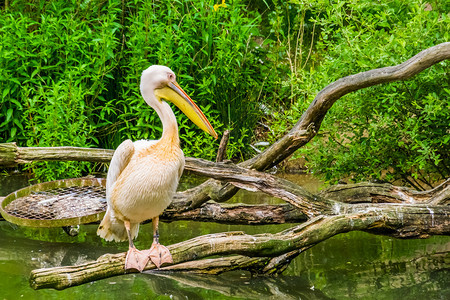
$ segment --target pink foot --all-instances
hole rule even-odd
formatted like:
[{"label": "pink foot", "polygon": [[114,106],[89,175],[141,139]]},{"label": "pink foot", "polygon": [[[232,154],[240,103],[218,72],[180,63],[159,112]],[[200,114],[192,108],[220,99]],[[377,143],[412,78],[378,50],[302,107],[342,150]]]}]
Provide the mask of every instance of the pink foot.
[{"label": "pink foot", "polygon": [[154,263],[157,268],[159,269],[162,264],[167,263],[173,263],[173,260],[168,248],[158,243],[153,243],[149,251],[150,252],[149,256],[150,260]]},{"label": "pink foot", "polygon": [[147,264],[150,258],[150,250],[145,250],[141,251],[136,249],[137,248],[129,248],[126,258],[125,263],[125,270],[131,269],[135,269],[141,272],[142,272],[145,267]]}]

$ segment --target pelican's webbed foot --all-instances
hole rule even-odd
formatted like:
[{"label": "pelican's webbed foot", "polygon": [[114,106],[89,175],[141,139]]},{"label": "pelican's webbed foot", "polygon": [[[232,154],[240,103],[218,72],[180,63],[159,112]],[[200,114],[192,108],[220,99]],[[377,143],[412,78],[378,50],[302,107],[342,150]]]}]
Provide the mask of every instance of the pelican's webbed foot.
[{"label": "pelican's webbed foot", "polygon": [[125,270],[131,269],[135,269],[141,272],[142,272],[145,267],[150,259],[150,250],[141,250],[143,251],[138,250],[134,247],[130,247],[127,253],[125,263]]},{"label": "pelican's webbed foot", "polygon": [[158,269],[165,263],[173,263],[172,254],[171,256],[170,252],[167,247],[164,246],[158,243],[153,243],[149,251],[150,252],[149,257],[150,259],[155,265]]}]

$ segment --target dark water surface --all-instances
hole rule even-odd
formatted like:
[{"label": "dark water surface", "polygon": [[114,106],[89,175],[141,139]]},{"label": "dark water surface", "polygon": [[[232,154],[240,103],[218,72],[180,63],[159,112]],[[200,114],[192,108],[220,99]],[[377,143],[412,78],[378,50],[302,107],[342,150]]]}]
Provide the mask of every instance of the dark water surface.
[{"label": "dark water surface", "polygon": [[[78,236],[70,237],[60,228],[38,229],[24,228],[2,221],[0,225],[0,299],[280,299],[450,299],[450,237],[437,236],[422,240],[401,240],[359,232],[341,234],[319,244],[299,255],[281,276],[270,278],[252,278],[247,272],[234,272],[217,276],[204,276],[168,273],[159,274],[131,274],[98,281],[61,291],[51,290],[34,290],[29,287],[28,279],[31,269],[77,264],[96,259],[102,254],[127,251],[127,243],[107,243],[95,235],[97,225],[82,225]],[[208,233],[238,230],[251,234],[280,231],[293,225],[259,226],[241,226],[179,221],[168,224],[162,223],[160,231],[162,243],[167,245]],[[21,176],[0,177],[0,197],[28,183]],[[277,199],[240,191],[233,201],[249,203],[279,203]],[[149,247],[151,243],[151,224],[142,225],[136,247],[141,248]],[[314,193],[320,183],[305,174],[288,178],[304,185]]]}]

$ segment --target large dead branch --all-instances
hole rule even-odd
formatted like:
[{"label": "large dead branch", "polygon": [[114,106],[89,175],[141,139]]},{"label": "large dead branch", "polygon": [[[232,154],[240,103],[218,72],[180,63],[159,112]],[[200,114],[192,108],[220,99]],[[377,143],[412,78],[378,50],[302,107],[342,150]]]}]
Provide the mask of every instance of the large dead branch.
[{"label": "large dead branch", "polygon": [[[197,159],[195,164],[190,165],[192,171],[198,174],[225,181],[232,183],[234,186],[252,191],[258,190],[277,198],[284,200],[297,208],[306,215],[313,216],[321,214],[327,214],[335,203],[332,201],[310,193],[301,187],[289,181],[270,174],[247,169],[237,166],[229,164],[214,163]],[[210,192],[210,196],[215,200],[220,199],[220,195],[215,195]],[[191,163],[195,159],[190,159]]]},{"label": "large dead branch", "polygon": [[18,164],[28,163],[34,161],[81,161],[102,162],[109,163],[115,150],[89,148],[73,147],[19,147],[14,143],[5,143],[0,145],[0,167],[12,167]]},{"label": "large dead branch", "polygon": [[[255,171],[248,172],[255,177],[238,176],[234,178],[233,171],[223,169],[221,173],[215,173],[215,168],[209,168],[212,177],[232,182],[242,188],[249,190],[259,190],[276,197],[282,198],[281,190],[288,194],[291,199],[306,197],[311,197],[312,201],[322,200],[322,212],[332,214],[339,210],[351,211],[359,206],[355,204],[380,203],[419,204],[433,206],[446,205],[450,204],[450,178],[433,189],[426,191],[416,191],[409,188],[396,186],[386,183],[382,184],[365,182],[356,184],[346,184],[332,186],[316,195],[312,195],[293,183],[275,176]],[[161,219],[165,221],[183,220],[210,221],[232,224],[273,224],[302,222],[312,213],[296,205],[285,204],[281,205],[254,205],[232,204],[221,204],[210,201],[194,209],[187,210],[181,205],[185,201],[179,200],[176,205],[173,205],[163,213]]]},{"label": "large dead branch", "polygon": [[372,183],[347,184],[331,186],[331,187],[319,193],[319,195],[325,198],[331,198],[344,203],[402,203],[409,204],[420,203],[434,205],[448,205],[450,201],[450,179],[448,179],[431,190],[423,191],[418,191],[405,187],[401,187],[386,183],[382,184]]}]

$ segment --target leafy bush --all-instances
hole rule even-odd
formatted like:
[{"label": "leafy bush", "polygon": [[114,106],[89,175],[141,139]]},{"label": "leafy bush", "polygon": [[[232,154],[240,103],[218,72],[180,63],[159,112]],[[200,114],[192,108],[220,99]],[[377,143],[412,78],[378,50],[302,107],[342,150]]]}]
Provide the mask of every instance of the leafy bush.
[{"label": "leafy bush", "polygon": [[[19,145],[36,146],[69,146],[115,148],[125,139],[158,139],[162,130],[157,116],[143,101],[139,91],[140,73],[151,64],[166,64],[178,74],[178,81],[201,107],[218,132],[228,128],[234,128],[229,157],[244,157],[242,150],[252,137],[247,135],[242,139],[241,130],[253,128],[259,118],[259,108],[253,104],[259,94],[259,87],[262,77],[260,58],[251,36],[258,35],[259,13],[249,11],[239,1],[215,11],[210,1],[163,1],[155,2],[141,1],[127,2],[111,0],[107,1],[61,1],[41,2],[13,1],[7,10],[1,11],[0,22],[2,41],[0,51],[0,90],[3,96],[0,102],[0,135],[2,142],[16,141]],[[204,134],[175,109],[179,122],[185,155],[213,158],[218,142]],[[44,170],[50,165],[39,163],[33,165],[36,173],[49,180],[61,174],[72,177],[91,170],[88,164],[77,164],[77,168],[68,163],[51,165],[55,170]]]},{"label": "leafy bush", "polygon": [[[448,62],[444,61],[423,72],[407,82],[397,82],[361,90],[343,97],[333,107],[325,119],[319,136],[309,148],[300,151],[309,161],[309,168],[324,175],[325,179],[333,181],[348,177],[356,181],[371,179],[391,181],[402,180],[419,189],[426,188],[450,174],[450,133],[448,129],[450,124]],[[307,95],[306,100],[295,104],[278,124],[286,124],[289,119],[297,120],[305,108],[305,102],[309,104],[320,89],[341,77],[376,68],[399,64],[426,48],[449,40],[449,24],[448,7],[439,2],[431,2],[432,11],[422,1],[384,1],[380,4],[369,1],[337,1],[333,6],[316,4],[312,20],[320,29],[320,38],[317,43],[314,67],[295,76],[299,85],[294,92],[298,95]]]}]

